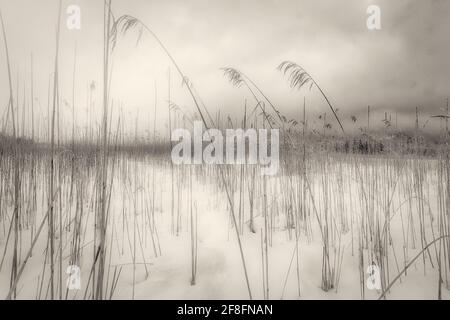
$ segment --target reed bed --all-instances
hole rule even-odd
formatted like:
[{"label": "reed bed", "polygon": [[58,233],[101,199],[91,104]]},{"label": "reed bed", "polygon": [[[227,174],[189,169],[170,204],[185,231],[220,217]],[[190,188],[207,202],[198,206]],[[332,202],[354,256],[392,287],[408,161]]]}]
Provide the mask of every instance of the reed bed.
[{"label": "reed bed", "polygon": [[[10,97],[0,139],[0,296],[9,299],[98,299],[162,297],[191,298],[191,293],[203,298],[243,297],[264,299],[356,297],[363,299],[402,297],[412,288],[426,288],[427,297],[442,299],[450,297],[450,156],[447,130],[432,148],[425,144],[418,128],[413,139],[389,141],[369,134],[369,123],[365,135],[346,135],[338,113],[317,83],[303,68],[293,62],[284,62],[278,67],[288,78],[291,87],[316,86],[321,93],[344,135],[336,137],[326,135],[326,114],[322,135],[308,127],[306,100],[303,104],[303,120],[287,119],[250,77],[233,68],[223,68],[224,74],[233,85],[246,90],[242,119],[221,119],[221,113],[211,114],[192,84],[161,41],[148,26],[130,15],[114,17],[111,0],[104,2],[104,39],[102,93],[102,116],[99,126],[90,125],[84,130],[75,130],[75,90],[77,53],[75,49],[72,90],[72,124],[66,127],[60,118],[59,47],[59,26],[56,35],[54,67],[49,83],[49,102],[47,118],[33,113],[33,57],[30,62],[30,92],[14,94],[5,23],[0,13],[8,72]],[[156,123],[159,113],[169,114],[167,128],[190,127],[191,119],[170,99],[173,81],[168,71],[167,106],[158,105],[156,96],[163,94],[155,82],[155,103],[148,113],[152,124],[147,137],[125,136],[125,128],[132,125],[123,116],[123,106],[115,108],[109,90],[112,73],[111,59],[119,37],[135,29],[149,34],[167,55],[192,99],[192,107],[206,128],[277,128],[281,130],[280,170],[276,176],[260,176],[259,165],[203,165],[175,166],[170,158],[171,138],[157,136]],[[370,291],[367,286],[367,268],[375,264],[380,269],[380,289]],[[81,286],[75,289],[69,286],[73,273],[72,265],[79,268]],[[25,108],[19,104],[19,99],[31,101],[31,117],[25,118]],[[91,83],[89,103],[90,108],[95,87]],[[56,20],[60,27],[61,1]]]}]

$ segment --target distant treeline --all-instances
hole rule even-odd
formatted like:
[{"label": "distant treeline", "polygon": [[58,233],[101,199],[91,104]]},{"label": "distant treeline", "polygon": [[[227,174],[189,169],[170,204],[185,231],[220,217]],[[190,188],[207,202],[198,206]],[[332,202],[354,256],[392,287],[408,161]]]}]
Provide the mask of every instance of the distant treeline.
[{"label": "distant treeline", "polygon": [[[121,153],[146,155],[151,154],[159,155],[170,154],[170,144],[166,141],[148,141],[138,140],[131,142],[126,142],[114,140],[108,144],[108,149],[110,153],[120,152]],[[13,147],[17,146],[19,150],[23,152],[46,153],[51,153],[51,146],[49,143],[39,142],[34,142],[30,139],[20,138],[15,139],[9,136],[1,135],[0,133],[0,154],[13,153]],[[59,144],[55,143],[55,153],[71,153],[87,155],[94,155],[101,151],[101,144],[93,142],[66,142]]]},{"label": "distant treeline", "polygon": [[[366,155],[389,154],[414,155],[428,156],[432,157],[443,151],[449,152],[448,140],[443,137],[439,137],[422,135],[411,135],[404,133],[397,133],[397,134],[386,136],[378,135],[380,136],[363,134],[356,136],[345,137],[331,136],[308,136],[304,138],[307,150],[310,152],[326,152],[349,153]],[[303,143],[303,138],[297,138],[295,144],[295,148],[301,148]]]},{"label": "distant treeline", "polygon": [[[365,133],[357,136],[323,136],[308,134],[304,136],[300,134],[283,135],[280,137],[281,151],[286,150],[300,153],[304,148],[308,153],[321,152],[331,152],[351,154],[373,155],[384,154],[418,155],[431,157],[435,156],[440,152],[449,152],[449,140],[442,137],[419,135],[410,135],[403,132],[388,136],[369,135]],[[167,140],[146,140],[120,141],[111,137],[108,149],[110,153],[122,153],[130,155],[143,155],[170,156],[171,146]],[[50,144],[41,142],[34,142],[30,139],[24,138],[14,138],[0,134],[0,153],[4,155],[13,152],[13,147],[17,145],[22,152],[49,153],[51,149]],[[101,144],[92,141],[86,142],[65,142],[55,146],[55,153],[66,153],[78,155],[94,155],[101,151]],[[248,142],[245,147],[248,149]]]}]

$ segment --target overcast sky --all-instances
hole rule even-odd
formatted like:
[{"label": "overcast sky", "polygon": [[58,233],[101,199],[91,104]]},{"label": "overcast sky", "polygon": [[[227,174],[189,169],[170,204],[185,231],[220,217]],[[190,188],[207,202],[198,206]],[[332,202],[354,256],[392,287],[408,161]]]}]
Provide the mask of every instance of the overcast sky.
[{"label": "overcast sky", "polygon": [[[241,119],[244,113],[244,101],[254,105],[251,95],[243,88],[233,88],[224,77],[219,68],[230,66],[243,71],[269,96],[282,112],[291,117],[299,117],[304,95],[311,123],[322,113],[329,112],[325,103],[316,90],[299,91],[290,89],[287,82],[276,68],[283,60],[292,60],[305,67],[321,86],[340,113],[346,127],[365,126],[367,104],[379,113],[373,121],[380,125],[383,112],[398,113],[399,126],[414,127],[413,115],[416,105],[420,107],[423,123],[430,119],[425,115],[441,113],[450,90],[450,0],[340,0],[169,0],[161,1],[139,0],[115,0],[112,5],[115,16],[130,14],[142,20],[160,37],[191,81],[213,115],[220,109],[223,116],[230,114],[233,119]],[[113,78],[111,86],[111,96],[116,106],[121,105],[131,124],[138,114],[138,127],[140,131],[153,127],[154,100],[157,104],[158,129],[164,129],[167,117],[168,83],[167,73],[170,67],[172,84],[171,99],[191,114],[194,110],[179,77],[154,40],[144,33],[141,43],[136,46],[137,31],[119,39],[119,43],[113,54]],[[60,61],[61,99],[68,101],[61,106],[63,123],[71,124],[72,76],[75,47],[77,51],[75,98],[77,124],[81,126],[87,123],[86,111],[89,84],[93,81],[97,83],[92,99],[97,118],[100,114],[101,95],[103,2],[99,0],[63,0],[63,6]],[[10,49],[14,86],[18,84],[21,104],[24,89],[28,92],[30,85],[30,56],[33,52],[36,106],[43,120],[47,115],[47,97],[49,76],[53,69],[58,0],[0,0],[0,9],[4,17]],[[3,40],[0,47],[0,109],[3,117],[9,96]],[[66,8],[73,3],[81,7],[81,31],[71,31],[66,28]],[[381,31],[371,31],[366,28],[367,8],[371,3],[381,7]],[[426,126],[439,128],[439,121],[431,120]],[[349,119],[352,114],[358,117],[358,123],[354,126]],[[29,105],[29,93],[24,104]]]}]

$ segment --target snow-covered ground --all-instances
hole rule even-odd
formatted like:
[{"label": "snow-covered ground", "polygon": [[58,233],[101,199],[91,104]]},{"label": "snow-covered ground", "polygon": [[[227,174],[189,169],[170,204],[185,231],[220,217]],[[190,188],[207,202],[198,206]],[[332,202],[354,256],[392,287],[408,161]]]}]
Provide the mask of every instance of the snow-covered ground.
[{"label": "snow-covered ground", "polygon": [[[195,285],[191,285],[191,248],[189,186],[189,169],[184,169],[182,186],[178,189],[177,173],[175,179],[174,217],[180,216],[179,232],[173,232],[171,181],[170,165],[156,166],[150,163],[129,161],[127,171],[117,169],[111,197],[111,215],[108,230],[108,245],[107,270],[110,280],[116,267],[122,270],[112,299],[245,299],[249,297],[236,235],[232,225],[225,192],[219,186],[218,179],[204,176],[197,170],[192,179],[192,207],[197,216],[198,255]],[[362,183],[370,190],[367,178],[382,174],[388,166],[373,164],[366,172],[362,165],[359,169],[367,175],[360,181],[351,162],[343,160],[339,175],[328,176],[329,199],[324,199],[323,171],[308,171],[318,213],[341,206],[333,211],[347,214],[348,229],[339,233],[342,256],[342,263],[338,286],[326,292],[321,288],[322,266],[322,242],[317,220],[308,194],[311,233],[308,237],[302,230],[298,242],[298,280],[295,236],[289,237],[283,206],[278,205],[269,212],[273,215],[271,244],[268,249],[269,299],[361,299],[361,284],[358,245],[358,221],[364,213],[360,200]],[[410,239],[405,249],[405,225],[409,212],[417,213],[417,208],[405,205],[407,185],[412,173],[407,165],[391,174],[399,177],[398,185],[389,181],[390,186],[377,185],[376,190],[394,194],[390,208],[393,215],[390,226],[391,243],[389,247],[390,267],[390,280],[394,279],[404,265],[422,249],[417,223],[415,226],[415,249]],[[437,299],[439,274],[436,262],[435,246],[430,248],[433,267],[427,257],[425,263],[420,257],[393,286],[387,296],[388,299]],[[255,233],[249,232],[248,190],[245,184],[243,210],[246,221],[241,239],[253,298],[264,299],[261,236],[265,225],[260,205],[255,206]],[[41,299],[48,297],[48,259],[45,268],[45,280],[40,288],[43,273],[47,233],[45,227],[27,264],[18,286],[17,299],[36,299],[40,292]],[[93,210],[89,198],[94,194],[92,180],[87,184],[83,223],[81,271],[82,290],[68,292],[68,299],[90,298],[90,288],[86,288],[93,261]],[[425,227],[428,243],[437,231],[437,180],[436,162],[429,160],[422,161],[428,161],[424,167],[424,188],[429,207],[426,211]],[[12,251],[10,242],[0,274],[0,297],[6,297],[9,290]],[[281,194],[286,192],[278,177],[268,179],[268,203],[280,201]],[[65,229],[63,239],[63,286],[68,276],[64,271],[68,267],[72,232]],[[24,228],[21,237],[20,254],[22,262],[31,242],[31,230]],[[0,249],[3,254],[9,223],[2,222],[7,230],[0,232]],[[365,289],[365,299],[377,299],[382,291]],[[39,198],[38,226],[42,219],[45,203]],[[442,299],[450,299],[443,272]],[[364,271],[368,266],[368,249],[364,248]],[[236,213],[239,197],[235,189],[234,199]],[[377,195],[372,203],[376,203],[386,195]],[[59,283],[58,268],[55,272],[55,284]],[[384,212],[381,203],[375,211]],[[151,232],[152,218],[156,232]],[[380,177],[376,184],[387,182]],[[68,213],[69,207],[65,207],[64,214]]]}]

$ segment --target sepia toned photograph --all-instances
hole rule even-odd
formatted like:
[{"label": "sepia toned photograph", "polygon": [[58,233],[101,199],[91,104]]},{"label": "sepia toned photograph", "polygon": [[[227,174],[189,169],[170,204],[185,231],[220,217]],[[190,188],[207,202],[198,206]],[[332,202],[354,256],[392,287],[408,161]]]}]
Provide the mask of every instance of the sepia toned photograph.
[{"label": "sepia toned photograph", "polygon": [[[450,1],[442,0],[61,0],[0,0],[0,300],[178,300],[172,315],[205,318],[216,316],[267,316],[277,313],[270,300],[450,300],[450,133],[449,129],[450,63]],[[236,301],[218,308],[194,302]]]}]

